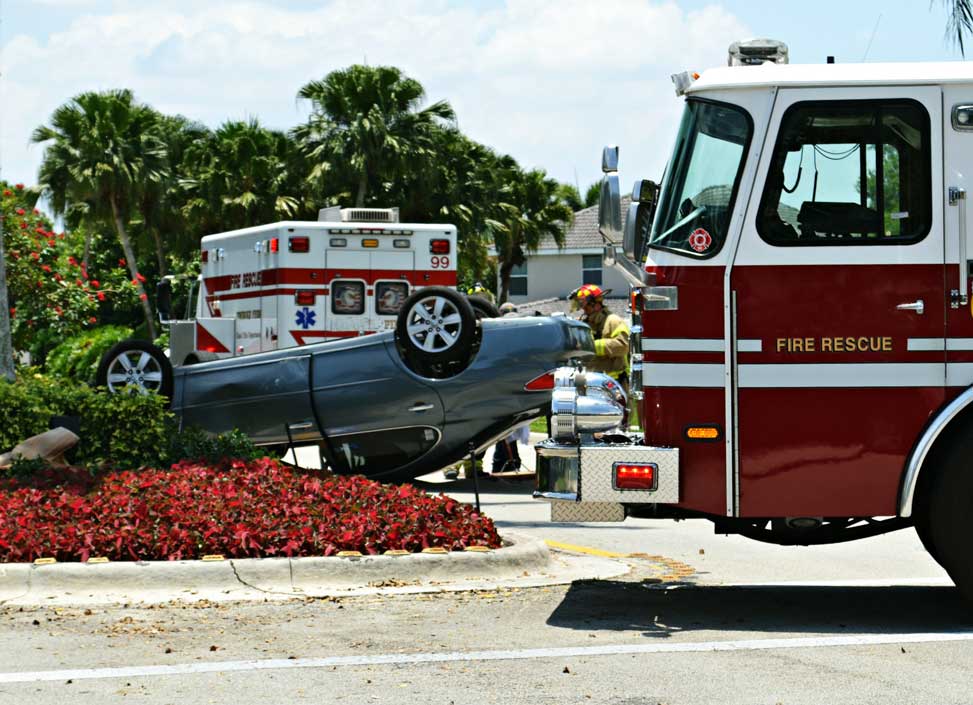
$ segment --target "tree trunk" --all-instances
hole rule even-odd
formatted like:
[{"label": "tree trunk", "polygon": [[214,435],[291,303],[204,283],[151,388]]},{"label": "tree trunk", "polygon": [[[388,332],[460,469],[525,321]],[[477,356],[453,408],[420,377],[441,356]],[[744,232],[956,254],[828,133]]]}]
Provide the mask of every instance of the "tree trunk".
[{"label": "tree trunk", "polygon": [[92,233],[89,225],[86,225],[85,230],[84,247],[83,252],[82,263],[86,271],[89,269],[90,249],[92,238]]},{"label": "tree trunk", "polygon": [[359,182],[358,190],[356,198],[356,207],[360,208],[364,206],[364,202],[367,190],[367,171],[363,170]]},{"label": "tree trunk", "polygon": [[142,284],[138,279],[137,261],[128,235],[118,209],[115,195],[111,194],[109,198],[117,234],[124,253],[132,280],[135,284],[141,302],[147,325],[148,334],[151,340],[156,339],[156,334],[153,317],[153,313]]},{"label": "tree trunk", "polygon": [[157,228],[151,228],[152,233],[155,245],[160,279],[167,274],[166,263],[164,248],[164,244]]},{"label": "tree trunk", "polygon": [[2,222],[0,222],[0,376],[11,382],[15,381],[14,363],[11,332],[11,325],[6,276],[6,263],[3,242]]},{"label": "tree trunk", "polygon": [[510,278],[513,266],[512,259],[512,255],[508,254],[501,263],[500,270],[500,289],[498,299],[498,305],[506,302],[508,297]]}]

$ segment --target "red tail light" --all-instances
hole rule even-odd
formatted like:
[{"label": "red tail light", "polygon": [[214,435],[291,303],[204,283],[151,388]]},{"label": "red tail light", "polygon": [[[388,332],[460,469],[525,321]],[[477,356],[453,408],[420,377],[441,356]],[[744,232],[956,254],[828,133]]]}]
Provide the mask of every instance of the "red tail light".
[{"label": "red tail light", "polygon": [[430,253],[439,255],[448,254],[450,253],[450,241],[447,239],[434,239],[430,241]]},{"label": "red tail light", "polygon": [[204,264],[208,262],[208,250],[202,250],[201,253],[201,260]]},{"label": "red tail light", "polygon": [[534,391],[544,391],[554,389],[554,375],[553,371],[549,371],[529,381],[524,387],[525,391],[533,392]]},{"label": "red tail light", "polygon": [[269,243],[269,252],[273,253],[277,253],[279,249],[279,238],[272,238]]},{"label": "red tail light", "polygon": [[303,306],[309,306],[314,305],[316,296],[316,291],[300,290],[295,293],[295,304]]},{"label": "red tail light", "polygon": [[288,240],[288,248],[290,252],[297,253],[305,253],[309,252],[309,237],[290,237]]},{"label": "red tail light", "polygon": [[657,490],[657,479],[658,468],[655,463],[633,463],[615,462],[613,466],[613,487],[618,490]]}]

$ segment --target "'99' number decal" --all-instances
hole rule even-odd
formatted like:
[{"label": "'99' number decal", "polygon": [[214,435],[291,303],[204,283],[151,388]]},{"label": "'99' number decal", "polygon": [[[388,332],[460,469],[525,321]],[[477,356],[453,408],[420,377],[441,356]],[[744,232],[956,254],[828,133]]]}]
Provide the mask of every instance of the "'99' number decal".
[{"label": "'99' number decal", "polygon": [[434,269],[445,269],[449,267],[450,261],[448,256],[431,256],[431,267]]}]

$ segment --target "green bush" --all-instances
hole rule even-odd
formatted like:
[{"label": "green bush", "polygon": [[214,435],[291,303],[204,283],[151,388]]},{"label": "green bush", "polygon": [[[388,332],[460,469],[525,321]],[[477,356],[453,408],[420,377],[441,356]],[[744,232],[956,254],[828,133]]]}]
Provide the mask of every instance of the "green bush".
[{"label": "green bush", "polygon": [[170,439],[175,429],[174,415],[166,408],[166,399],[157,395],[113,394],[75,382],[46,376],[28,370],[22,373],[14,384],[0,379],[0,409],[4,410],[0,422],[0,449],[6,451],[25,439],[48,430],[51,415],[77,416],[80,420],[80,440],[74,451],[74,462],[83,465],[109,464],[121,468],[136,468],[145,465],[158,466],[168,462]]},{"label": "green bush", "polygon": [[102,355],[116,343],[131,337],[132,333],[131,329],[120,326],[105,325],[82,333],[63,341],[50,352],[46,360],[45,369],[49,374],[83,382],[94,383],[97,370]]},{"label": "green bush", "polygon": [[205,462],[212,465],[216,465],[227,459],[236,459],[249,461],[268,456],[267,451],[257,448],[245,434],[237,430],[213,436],[196,427],[189,427],[172,436],[169,451],[169,458],[172,463],[182,460],[189,460]]}]

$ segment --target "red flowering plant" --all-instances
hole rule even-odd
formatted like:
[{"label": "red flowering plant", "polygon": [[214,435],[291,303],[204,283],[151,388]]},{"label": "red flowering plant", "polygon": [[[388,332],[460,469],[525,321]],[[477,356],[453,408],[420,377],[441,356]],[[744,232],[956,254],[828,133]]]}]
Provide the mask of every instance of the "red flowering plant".
[{"label": "red flowering plant", "polygon": [[56,341],[75,334],[98,323],[100,307],[113,296],[133,297],[135,289],[120,270],[109,270],[103,273],[90,270],[81,262],[84,234],[57,232],[50,220],[34,207],[36,196],[21,184],[11,185],[0,181],[0,215],[2,219],[7,281],[14,347],[20,351],[36,347],[39,338]]},{"label": "red flowering plant", "polygon": [[172,560],[197,558],[208,554],[241,557],[332,555],[342,550],[356,550],[369,555],[395,549],[415,552],[434,546],[456,551],[473,545],[501,546],[493,521],[445,495],[430,496],[411,485],[384,485],[360,476],[343,477],[305,471],[265,458],[252,461],[233,461],[228,469],[194,461],[183,461],[166,470],[113,471],[96,481],[80,481],[44,488],[19,486],[10,481],[0,487],[0,562],[30,561],[44,556],[62,561],[83,561],[93,556],[105,556],[113,560]]}]

